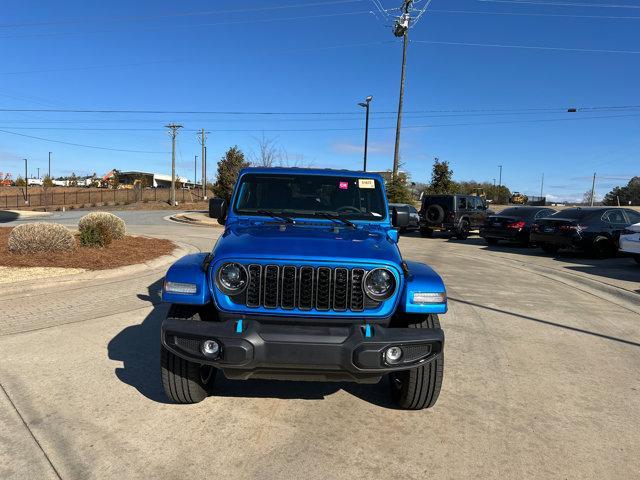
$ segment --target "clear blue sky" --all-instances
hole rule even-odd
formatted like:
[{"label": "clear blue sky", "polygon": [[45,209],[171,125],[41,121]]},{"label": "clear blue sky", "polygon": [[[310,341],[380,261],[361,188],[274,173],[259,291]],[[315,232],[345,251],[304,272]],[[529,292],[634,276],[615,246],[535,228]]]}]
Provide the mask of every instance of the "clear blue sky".
[{"label": "clear blue sky", "polygon": [[[371,0],[270,0],[169,2],[161,0],[95,2],[24,0],[4,4],[1,25],[0,108],[125,109],[256,112],[352,112],[344,115],[99,114],[23,112],[0,112],[0,130],[64,142],[126,150],[170,152],[170,140],[162,126],[171,120],[185,125],[178,142],[179,173],[193,178],[193,156],[200,153],[194,130],[205,127],[208,131],[210,173],[224,150],[235,144],[248,153],[256,148],[255,136],[274,137],[292,158],[302,154],[305,163],[320,167],[361,167],[364,115],[356,103],[373,94],[370,140],[370,169],[387,170],[392,165],[395,118],[393,114],[397,107],[401,47],[390,31],[394,9],[386,19]],[[545,173],[545,193],[553,198],[580,198],[590,186],[593,171],[599,174],[598,195],[640,173],[640,2],[636,0],[533,0],[525,2],[462,0],[435,0],[410,33],[405,108],[405,117],[403,130],[401,150],[404,167],[415,181],[427,181],[434,156],[450,162],[456,179],[497,180],[499,163],[503,165],[503,181],[514,190],[539,194],[541,174]],[[22,172],[22,157],[30,158],[30,174],[46,170],[47,152],[53,151],[53,176],[71,173],[103,173],[112,168],[169,172],[170,154],[121,152],[67,145],[0,132],[0,171]],[[562,111],[568,107],[637,107],[609,110]],[[398,7],[401,0],[379,0],[384,9]]]}]

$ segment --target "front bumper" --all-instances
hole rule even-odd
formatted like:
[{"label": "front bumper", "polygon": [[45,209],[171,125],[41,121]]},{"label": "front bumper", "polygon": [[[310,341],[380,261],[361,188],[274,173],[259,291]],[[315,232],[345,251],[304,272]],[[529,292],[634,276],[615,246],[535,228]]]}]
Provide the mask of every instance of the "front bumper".
[{"label": "front bumper", "polygon": [[[353,381],[363,383],[376,383],[384,373],[413,368],[430,362],[442,354],[444,343],[444,332],[440,329],[388,328],[377,325],[349,325],[345,326],[293,325],[263,323],[253,320],[215,322],[171,319],[163,321],[161,337],[164,347],[183,358],[194,362],[213,365],[221,369],[228,378],[237,379],[260,378],[301,380],[342,381]],[[202,342],[208,339],[216,340],[221,346],[220,356],[214,359],[205,357],[200,350]],[[391,346],[400,346],[404,351],[399,363],[391,365],[384,361],[384,351]]]}]

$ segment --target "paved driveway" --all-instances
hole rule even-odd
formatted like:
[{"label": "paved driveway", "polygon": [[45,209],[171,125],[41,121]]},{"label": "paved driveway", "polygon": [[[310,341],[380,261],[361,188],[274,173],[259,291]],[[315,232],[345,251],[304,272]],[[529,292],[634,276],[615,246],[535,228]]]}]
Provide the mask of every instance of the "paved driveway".
[{"label": "paved driveway", "polygon": [[[166,403],[159,384],[158,359],[159,325],[167,309],[158,299],[163,272],[152,270],[122,281],[111,279],[0,296],[0,478],[182,478],[210,476],[229,478],[325,479],[330,478],[636,478],[640,477],[640,308],[629,295],[616,296],[614,289],[639,285],[640,268],[623,258],[607,276],[590,275],[603,285],[586,280],[587,271],[562,272],[572,266],[584,266],[586,259],[555,260],[526,251],[488,249],[476,241],[463,242],[404,236],[400,245],[406,257],[431,263],[445,278],[451,300],[449,313],[441,318],[447,337],[445,382],[436,408],[420,412],[395,411],[388,403],[386,382],[375,386],[257,381],[233,382],[219,377],[218,394],[197,405],[179,406]],[[163,222],[166,212],[126,213],[130,231],[177,239],[203,250],[211,248],[220,230]]]}]

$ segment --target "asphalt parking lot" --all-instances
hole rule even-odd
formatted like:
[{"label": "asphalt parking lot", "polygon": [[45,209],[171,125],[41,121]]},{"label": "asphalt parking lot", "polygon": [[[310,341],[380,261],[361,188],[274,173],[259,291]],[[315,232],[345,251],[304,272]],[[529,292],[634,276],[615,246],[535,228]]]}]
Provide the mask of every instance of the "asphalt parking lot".
[{"label": "asphalt parking lot", "polygon": [[[628,258],[599,261],[565,254],[553,259],[531,249],[508,247],[487,248],[476,236],[462,242],[440,237],[428,240],[411,233],[400,240],[403,256],[431,264],[444,278],[450,299],[450,311],[440,319],[447,337],[444,385],[438,403],[432,410],[412,412],[394,410],[387,398],[387,383],[372,386],[257,381],[235,382],[219,377],[217,393],[198,405],[182,406],[166,403],[159,380],[159,327],[166,310],[159,297],[164,268],[127,277],[51,285],[45,289],[0,291],[0,479],[46,478],[181,478],[219,476],[226,478],[536,478],[590,478],[627,479],[640,477],[640,267]],[[195,249],[210,250],[221,230],[172,223],[163,219],[167,212],[125,212],[130,232],[172,238]],[[77,221],[72,213],[51,218],[70,225]]]}]

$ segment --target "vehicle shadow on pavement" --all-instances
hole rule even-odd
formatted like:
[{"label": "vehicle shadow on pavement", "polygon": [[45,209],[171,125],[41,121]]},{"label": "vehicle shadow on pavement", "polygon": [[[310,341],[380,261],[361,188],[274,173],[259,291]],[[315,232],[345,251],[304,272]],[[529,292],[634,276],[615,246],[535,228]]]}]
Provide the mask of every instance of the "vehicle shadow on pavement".
[{"label": "vehicle shadow on pavement", "polygon": [[122,362],[122,367],[116,368],[115,373],[119,380],[135,388],[143,395],[151,400],[162,403],[170,403],[164,394],[160,380],[160,330],[161,324],[167,313],[168,305],[161,303],[161,291],[163,279],[159,280],[149,285],[147,295],[137,295],[141,299],[149,302],[155,307],[140,324],[128,326],[118,333],[108,344],[108,355],[110,359]]},{"label": "vehicle shadow on pavement", "polygon": [[[115,374],[120,381],[135,388],[148,399],[161,403],[171,403],[166,397],[162,388],[160,376],[160,331],[162,322],[167,313],[169,305],[161,302],[161,291],[163,278],[149,285],[147,295],[137,295],[141,299],[149,302],[155,307],[140,324],[128,326],[118,333],[108,344],[108,355],[110,359],[122,362],[122,367],[115,368]],[[341,390],[369,403],[388,408],[395,408],[388,397],[388,383],[385,379],[377,385],[361,385],[344,382],[316,382],[261,380],[229,380],[219,371],[211,396],[217,397],[299,399],[310,400],[320,400]]]}]

